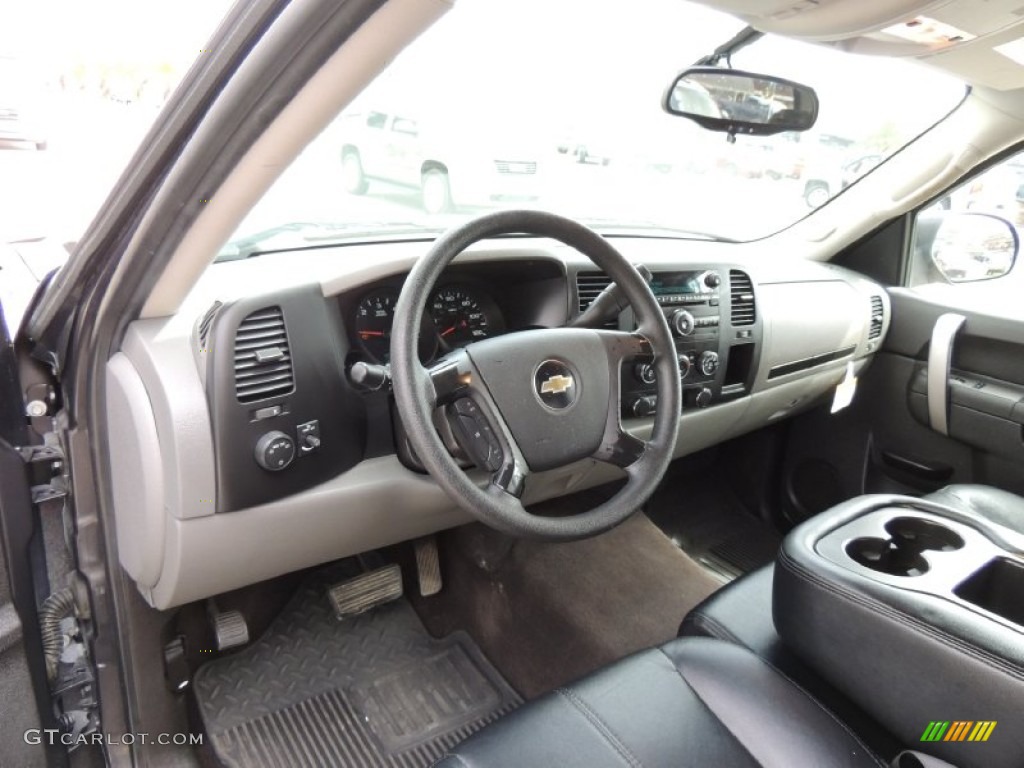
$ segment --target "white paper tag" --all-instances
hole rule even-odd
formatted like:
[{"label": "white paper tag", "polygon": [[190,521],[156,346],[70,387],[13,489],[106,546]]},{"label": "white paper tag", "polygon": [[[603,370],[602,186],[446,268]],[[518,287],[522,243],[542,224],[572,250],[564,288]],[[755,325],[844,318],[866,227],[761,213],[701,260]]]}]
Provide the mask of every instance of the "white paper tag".
[{"label": "white paper tag", "polygon": [[846,373],[844,379],[837,385],[831,409],[831,413],[836,413],[850,405],[855,395],[857,384],[857,378],[854,372],[853,362],[851,360],[847,365]]}]

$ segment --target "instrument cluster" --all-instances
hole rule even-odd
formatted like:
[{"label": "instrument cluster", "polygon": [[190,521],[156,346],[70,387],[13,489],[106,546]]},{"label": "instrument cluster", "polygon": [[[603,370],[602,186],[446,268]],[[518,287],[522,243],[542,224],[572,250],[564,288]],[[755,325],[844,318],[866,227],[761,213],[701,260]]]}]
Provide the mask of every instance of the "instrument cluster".
[{"label": "instrument cluster", "polygon": [[[478,286],[468,283],[450,283],[438,287],[431,296],[422,320],[420,338],[420,357],[425,363],[451,350],[504,332],[505,324],[499,307],[490,295]],[[390,358],[390,346],[395,307],[399,296],[399,287],[385,286],[373,289],[362,296],[356,304],[353,325],[356,340],[361,349],[374,363],[387,364]]]}]

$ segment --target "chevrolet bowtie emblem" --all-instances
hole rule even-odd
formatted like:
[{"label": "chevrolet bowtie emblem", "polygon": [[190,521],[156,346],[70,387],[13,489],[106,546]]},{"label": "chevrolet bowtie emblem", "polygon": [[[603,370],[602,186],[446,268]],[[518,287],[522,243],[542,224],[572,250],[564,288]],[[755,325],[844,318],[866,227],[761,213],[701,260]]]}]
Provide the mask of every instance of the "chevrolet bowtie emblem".
[{"label": "chevrolet bowtie emblem", "polygon": [[541,383],[540,394],[562,394],[571,388],[574,382],[572,376],[562,375],[557,374],[551,376]]}]

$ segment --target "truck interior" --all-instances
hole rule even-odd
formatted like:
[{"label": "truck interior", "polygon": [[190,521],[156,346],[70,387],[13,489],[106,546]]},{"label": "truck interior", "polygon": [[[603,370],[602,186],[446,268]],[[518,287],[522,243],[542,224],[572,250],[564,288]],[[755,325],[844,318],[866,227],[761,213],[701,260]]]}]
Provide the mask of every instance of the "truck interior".
[{"label": "truck interior", "polygon": [[[65,265],[40,287],[21,326],[4,339],[5,382],[0,466],[5,576],[0,622],[0,697],[39,704],[4,708],[3,765],[277,766],[942,766],[1014,768],[1024,756],[1024,314],[1020,311],[1019,198],[972,208],[979,178],[1012,165],[1024,139],[1024,23],[1013,2],[957,0],[677,0],[708,19],[706,28],[665,29],[647,3],[618,4],[606,20],[640,56],[648,36],[689,42],[657,54],[670,64],[658,82],[634,83],[627,63],[573,60],[574,45],[614,53],[616,41],[587,32],[612,6],[572,15],[538,4],[497,12],[489,32],[461,39],[460,14],[489,16],[484,0],[255,0],[234,5]],[[390,73],[442,54],[460,60],[459,78],[422,80],[439,94],[506,107],[521,147],[552,105],[487,80],[502,66],[525,80],[560,60],[586,103],[624,115],[618,140],[595,132],[551,148],[570,173],[614,180],[614,193],[659,209],[643,223],[574,214],[588,183],[556,201],[455,212],[462,190],[525,188],[547,171],[540,154],[471,153],[465,164],[428,162],[422,145],[334,136],[346,110],[364,116],[375,86],[402,95]],[[830,196],[810,202],[778,148],[763,172],[734,176],[751,197],[695,180],[685,205],[660,193],[664,175],[645,156],[656,136],[629,122],[624,92],[636,91],[698,165],[729,146],[748,153],[813,111],[823,122],[844,87],[817,88],[809,62],[772,47],[786,43],[851,61],[849,113],[884,124],[880,104],[907,104],[909,132],[865,152],[859,177],[835,163]],[[310,211],[248,230],[268,200],[295,196],[294,172],[327,137],[346,226],[313,224]],[[719,99],[719,74],[753,56],[749,65],[790,88],[789,96],[748,100],[766,119],[709,105],[697,120],[669,112]],[[374,222],[357,212],[404,195],[423,208],[415,222]],[[920,89],[892,88],[866,72],[892,63],[921,73]],[[799,212],[774,214],[772,184],[791,184]],[[520,43],[522,62],[488,56],[503,33]],[[509,146],[490,129],[467,128],[466,140]],[[33,729],[60,734],[47,745],[21,737]],[[672,80],[693,65],[706,79]],[[691,164],[694,180],[719,172]]]}]

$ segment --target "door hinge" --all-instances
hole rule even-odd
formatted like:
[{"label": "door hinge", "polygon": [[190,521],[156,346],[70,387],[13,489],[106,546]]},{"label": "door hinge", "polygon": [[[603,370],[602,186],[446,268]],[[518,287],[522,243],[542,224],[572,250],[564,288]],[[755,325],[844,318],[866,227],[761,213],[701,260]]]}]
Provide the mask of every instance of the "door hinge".
[{"label": "door hinge", "polygon": [[58,445],[43,444],[45,445],[21,447],[19,452],[28,469],[29,480],[32,502],[36,507],[50,501],[64,498],[67,494],[63,476],[65,470],[64,453]]}]

